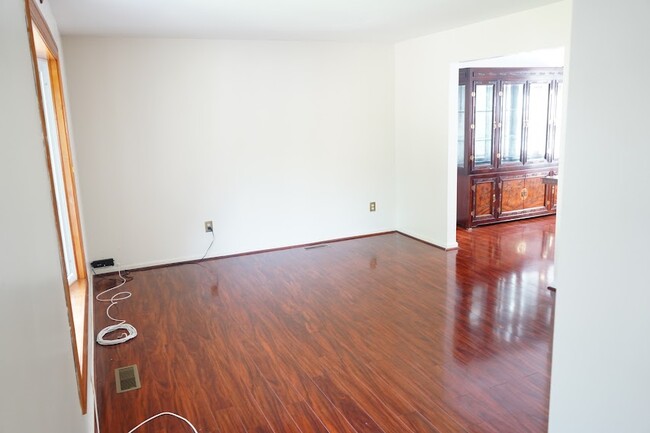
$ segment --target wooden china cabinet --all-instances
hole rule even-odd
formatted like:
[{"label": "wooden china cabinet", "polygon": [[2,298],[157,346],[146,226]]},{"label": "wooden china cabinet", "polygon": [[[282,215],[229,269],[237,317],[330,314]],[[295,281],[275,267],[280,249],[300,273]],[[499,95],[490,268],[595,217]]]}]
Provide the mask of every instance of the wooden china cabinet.
[{"label": "wooden china cabinet", "polygon": [[543,177],[557,174],[558,168],[556,137],[560,137],[563,87],[562,68],[467,68],[459,71],[458,110],[458,177],[457,224],[466,228],[482,225],[556,213],[557,186],[544,183]]}]

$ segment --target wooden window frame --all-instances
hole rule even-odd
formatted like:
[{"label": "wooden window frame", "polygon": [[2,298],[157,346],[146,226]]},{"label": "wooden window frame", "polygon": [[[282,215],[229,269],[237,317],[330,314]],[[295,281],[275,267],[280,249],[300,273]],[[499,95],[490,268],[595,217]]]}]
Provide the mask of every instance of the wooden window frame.
[{"label": "wooden window frame", "polygon": [[[70,327],[73,355],[82,415],[87,413],[88,343],[88,280],[77,198],[76,185],[72,159],[60,65],[58,48],[44,17],[33,0],[25,0],[27,27],[36,88],[39,105],[39,111],[49,174],[54,216],[58,233],[60,264]],[[38,57],[35,44],[35,28],[48,50],[48,63],[61,157],[66,202],[69,216],[77,276],[77,280],[71,283],[68,282],[63,249],[63,241],[57,209],[57,202],[54,190],[54,178],[51,167],[52,156],[50,155],[43,103],[43,98],[38,70]],[[81,323],[75,321],[71,292],[81,293],[83,311],[78,319]],[[81,353],[78,342],[82,344]]]}]

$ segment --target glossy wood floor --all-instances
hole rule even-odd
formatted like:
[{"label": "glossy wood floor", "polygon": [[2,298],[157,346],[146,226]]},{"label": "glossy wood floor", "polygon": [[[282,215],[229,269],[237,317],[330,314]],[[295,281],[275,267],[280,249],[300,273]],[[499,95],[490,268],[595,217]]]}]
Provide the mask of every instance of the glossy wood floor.
[{"label": "glossy wood floor", "polygon": [[[127,287],[134,295],[111,312],[131,322],[140,333],[133,341],[115,347],[96,347],[96,371],[101,433],[125,433],[146,418],[161,411],[173,411],[189,418],[202,433],[328,432],[332,433],[543,432],[547,429],[550,359],[555,294],[545,287],[553,276],[554,216],[458,232],[460,251],[445,252],[396,233],[335,243],[323,248],[287,250],[135,272]],[[139,368],[143,388],[116,395],[113,369],[135,363]],[[171,418],[159,418],[137,432],[190,432],[190,428]],[[108,324],[103,305],[95,305],[95,331]],[[116,281],[112,276],[95,279],[95,290],[105,289]]]}]

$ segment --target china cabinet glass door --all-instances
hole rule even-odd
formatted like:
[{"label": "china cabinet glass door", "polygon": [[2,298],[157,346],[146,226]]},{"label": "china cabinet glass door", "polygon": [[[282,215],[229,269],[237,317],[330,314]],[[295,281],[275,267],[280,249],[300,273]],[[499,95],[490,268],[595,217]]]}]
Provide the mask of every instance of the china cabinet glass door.
[{"label": "china cabinet glass door", "polygon": [[466,85],[462,84],[464,85],[459,85],[458,92],[458,104],[457,123],[458,129],[457,152],[457,163],[458,167],[462,168],[464,167],[465,149],[465,127]]},{"label": "china cabinet glass door", "polygon": [[554,137],[553,160],[556,162],[561,154],[561,150],[563,138],[562,136],[563,132],[563,84],[561,81],[557,83],[556,102],[554,127]]},{"label": "china cabinet glass door", "polygon": [[524,108],[524,82],[516,83],[504,82],[502,85],[501,108],[501,116],[500,145],[499,158],[501,164],[523,164],[523,130]]},{"label": "china cabinet glass door", "polygon": [[528,117],[526,123],[527,130],[526,153],[525,162],[532,163],[545,160],[547,156],[548,127],[550,86],[550,82],[530,82],[529,88]]},{"label": "china cabinet glass door", "polygon": [[489,168],[494,166],[493,159],[493,154],[494,138],[493,131],[496,126],[494,116],[494,107],[495,83],[480,84],[476,83],[474,90],[474,121],[472,125],[474,134],[472,154],[470,159],[473,159],[473,166],[478,169],[483,168]]}]

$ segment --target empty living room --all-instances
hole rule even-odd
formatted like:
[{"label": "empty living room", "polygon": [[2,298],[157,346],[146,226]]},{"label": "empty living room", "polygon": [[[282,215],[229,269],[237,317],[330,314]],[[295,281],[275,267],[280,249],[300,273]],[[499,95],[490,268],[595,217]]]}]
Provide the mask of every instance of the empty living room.
[{"label": "empty living room", "polygon": [[646,269],[650,237],[641,217],[650,213],[645,184],[650,148],[645,127],[650,114],[650,88],[640,82],[650,66],[650,3],[646,0],[401,0],[190,0],[3,0],[0,4],[0,132],[1,220],[0,313],[6,328],[0,334],[0,433],[650,433],[650,293]]}]

